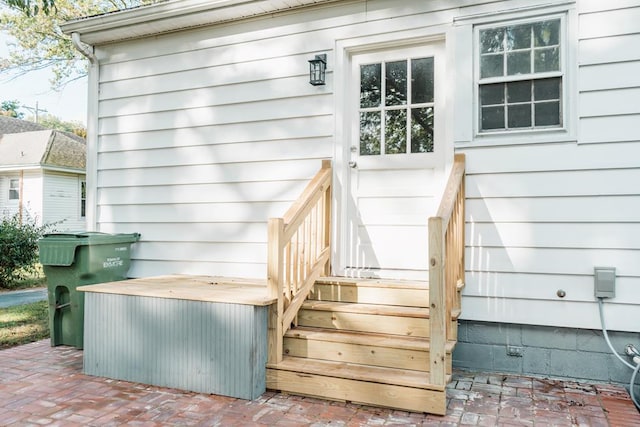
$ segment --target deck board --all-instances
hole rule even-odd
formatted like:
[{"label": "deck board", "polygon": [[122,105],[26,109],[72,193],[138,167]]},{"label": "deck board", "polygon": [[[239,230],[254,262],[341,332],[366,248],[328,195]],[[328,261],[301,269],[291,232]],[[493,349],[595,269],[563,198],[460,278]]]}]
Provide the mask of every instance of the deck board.
[{"label": "deck board", "polygon": [[136,296],[164,298],[197,301],[226,303],[264,306],[272,304],[275,300],[267,295],[266,280],[222,277],[214,276],[169,275],[126,280],[78,287],[79,291]]}]

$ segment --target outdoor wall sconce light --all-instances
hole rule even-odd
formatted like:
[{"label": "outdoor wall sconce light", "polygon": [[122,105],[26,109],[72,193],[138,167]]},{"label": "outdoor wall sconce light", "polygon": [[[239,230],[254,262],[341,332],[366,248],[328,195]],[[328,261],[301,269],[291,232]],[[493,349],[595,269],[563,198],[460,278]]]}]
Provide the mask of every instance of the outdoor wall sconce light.
[{"label": "outdoor wall sconce light", "polygon": [[308,61],[310,68],[310,77],[309,83],[314,86],[323,85],[325,84],[326,58],[326,54],[322,54],[320,55],[316,55],[314,59]]}]

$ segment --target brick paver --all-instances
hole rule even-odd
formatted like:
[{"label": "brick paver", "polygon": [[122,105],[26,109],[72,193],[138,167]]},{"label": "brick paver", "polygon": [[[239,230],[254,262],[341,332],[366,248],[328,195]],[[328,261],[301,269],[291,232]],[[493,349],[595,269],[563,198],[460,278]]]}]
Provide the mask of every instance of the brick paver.
[{"label": "brick paver", "polygon": [[48,339],[35,343],[0,351],[0,425],[33,426],[168,426],[412,426],[424,425],[431,426],[640,426],[640,416],[623,387],[605,384],[589,384],[509,375],[457,372],[448,388],[449,401],[447,415],[439,416],[406,412],[267,392],[253,402],[222,396],[208,395],[82,375],[82,351],[67,347],[50,348]]}]

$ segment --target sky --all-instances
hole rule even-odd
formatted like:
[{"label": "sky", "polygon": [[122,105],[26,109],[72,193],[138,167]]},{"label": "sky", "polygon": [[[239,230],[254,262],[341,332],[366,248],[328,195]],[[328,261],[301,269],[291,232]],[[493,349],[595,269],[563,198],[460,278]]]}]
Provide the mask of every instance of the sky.
[{"label": "sky", "polygon": [[[28,73],[20,77],[11,79],[0,73],[0,102],[17,100],[20,105],[28,106],[35,110],[36,102],[40,110],[47,110],[46,113],[41,112],[38,114],[50,114],[59,118],[64,121],[75,121],[80,122],[86,126],[87,106],[87,77],[70,83],[59,92],[52,90],[49,81],[52,74],[50,70],[45,69]],[[7,34],[0,32],[0,58],[6,58],[8,54],[7,44],[11,40]],[[25,118],[34,115],[34,111],[22,109],[19,111],[25,113]]]}]

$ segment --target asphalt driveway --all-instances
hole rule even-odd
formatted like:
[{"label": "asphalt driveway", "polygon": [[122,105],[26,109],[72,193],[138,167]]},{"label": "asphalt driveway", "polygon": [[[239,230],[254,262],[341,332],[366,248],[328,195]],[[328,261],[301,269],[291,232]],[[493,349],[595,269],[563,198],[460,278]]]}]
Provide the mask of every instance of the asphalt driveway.
[{"label": "asphalt driveway", "polygon": [[47,288],[36,288],[34,289],[20,290],[16,291],[2,292],[0,294],[0,308],[5,308],[18,305],[22,305],[44,300],[46,300],[48,296]]}]

